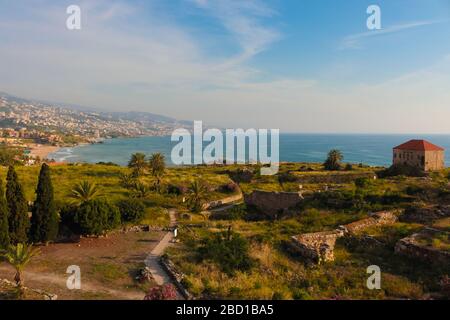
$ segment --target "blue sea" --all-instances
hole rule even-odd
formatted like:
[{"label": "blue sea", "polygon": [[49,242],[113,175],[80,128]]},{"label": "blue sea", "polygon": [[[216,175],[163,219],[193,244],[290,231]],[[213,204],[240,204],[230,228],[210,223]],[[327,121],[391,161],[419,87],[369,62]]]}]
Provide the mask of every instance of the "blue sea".
[{"label": "blue sea", "polygon": [[[345,162],[382,166],[390,166],[392,159],[392,148],[411,139],[425,139],[446,149],[446,165],[450,167],[450,135],[410,135],[340,134],[280,134],[280,161],[301,162],[323,162],[329,150],[338,149],[342,151]],[[171,148],[178,142],[171,142],[170,136],[164,137],[144,137],[107,139],[101,144],[84,145],[75,147],[61,149],[48,156],[58,161],[95,163],[100,162],[111,162],[121,165],[126,165],[132,153],[141,152],[149,155],[155,152],[162,152],[170,164]]]}]

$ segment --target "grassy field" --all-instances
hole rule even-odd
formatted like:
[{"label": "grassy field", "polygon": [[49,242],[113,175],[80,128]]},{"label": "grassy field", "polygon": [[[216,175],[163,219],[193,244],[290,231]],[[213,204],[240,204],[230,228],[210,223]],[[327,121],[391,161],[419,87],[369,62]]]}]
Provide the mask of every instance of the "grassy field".
[{"label": "grassy field", "polygon": [[[185,285],[196,297],[227,299],[417,299],[426,298],[441,290],[440,283],[441,278],[450,272],[449,266],[434,266],[395,254],[394,247],[397,241],[422,229],[423,225],[415,223],[404,223],[400,222],[387,226],[367,229],[363,234],[373,236],[381,245],[370,245],[357,241],[353,243],[339,239],[335,249],[335,261],[315,267],[306,264],[301,260],[286,253],[285,246],[290,237],[303,233],[331,230],[341,225],[366,217],[368,212],[389,209],[401,209],[413,205],[423,206],[441,204],[448,205],[450,202],[445,190],[448,186],[448,169],[425,178],[399,177],[371,180],[363,186],[356,186],[354,181],[340,184],[318,183],[302,186],[302,192],[325,192],[325,199],[339,195],[354,200],[359,193],[364,196],[363,205],[355,204],[338,208],[330,207],[318,201],[312,201],[304,207],[298,210],[298,214],[280,220],[251,222],[242,219],[205,221],[199,217],[194,220],[203,226],[183,228],[183,224],[189,225],[193,221],[182,221],[180,231],[182,246],[169,249],[169,256],[186,275]],[[250,271],[243,272],[239,271],[232,275],[223,272],[215,262],[200,259],[198,254],[202,241],[221,231],[225,232],[229,228],[245,237],[250,243],[250,255],[256,264]],[[277,176],[256,177],[250,182],[239,183],[242,189],[246,193],[256,189],[272,191],[299,191],[297,183],[286,183],[280,184]],[[366,268],[371,265],[378,265],[382,272],[382,290],[369,290],[366,285],[367,275]],[[314,171],[299,174],[323,175],[332,173],[322,171],[319,165],[312,165],[308,167]],[[306,164],[291,164],[281,169],[281,173],[302,168]],[[445,241],[434,239],[434,244],[444,248]],[[375,168],[359,168],[360,172],[371,172]],[[437,224],[442,228],[447,228],[446,222],[440,220]],[[350,171],[338,173],[342,175],[355,172]]]},{"label": "grassy field", "polygon": [[[292,176],[313,176],[371,174],[381,169],[354,165],[351,171],[325,172],[320,164],[290,163],[281,165],[279,175],[263,177],[254,172],[250,180],[238,183],[245,194],[256,190],[303,192],[312,196],[292,215],[275,221],[247,221],[242,218],[223,220],[209,220],[208,215],[191,213],[182,199],[186,196],[152,191],[144,198],[146,214],[141,223],[163,227],[169,224],[168,208],[176,208],[179,213],[179,245],[169,248],[168,255],[186,276],[184,283],[194,296],[202,298],[271,299],[412,299],[425,298],[440,290],[439,283],[442,276],[449,273],[447,265],[435,267],[394,254],[394,246],[397,241],[424,228],[421,224],[399,222],[389,226],[368,229],[364,233],[377,239],[381,244],[374,246],[339,240],[335,249],[335,261],[321,266],[311,266],[286,252],[286,243],[292,236],[304,233],[332,230],[339,226],[366,217],[368,212],[389,209],[403,209],[411,206],[450,205],[448,181],[449,169],[423,178],[401,177],[363,180],[357,183],[353,180],[340,183],[321,182],[301,184],[292,180]],[[142,266],[145,254],[149,252],[160,234],[151,232],[144,234],[115,234],[107,238],[83,239],[80,248],[75,244],[53,244],[43,249],[43,254],[31,264],[29,271],[35,274],[57,274],[62,278],[68,265],[77,264],[81,266],[87,284],[99,288],[78,293],[68,292],[58,284],[30,279],[30,284],[56,292],[64,298],[85,299],[130,297],[145,290],[133,281],[133,272]],[[75,183],[85,180],[98,184],[102,195],[112,202],[131,197],[131,191],[121,186],[120,174],[129,173],[129,169],[112,165],[98,165],[81,164],[52,166],[51,171],[56,200],[60,206],[70,200],[66,197]],[[244,237],[250,247],[249,253],[254,264],[249,271],[238,271],[233,274],[223,272],[215,262],[199,259],[198,252],[203,241],[228,228]],[[218,200],[231,195],[221,191],[220,187],[230,183],[235,174],[247,170],[255,170],[253,166],[199,166],[195,167],[168,168],[163,178],[163,185],[187,186],[195,180],[207,181],[209,188],[206,200]],[[28,201],[33,201],[39,167],[16,167]],[[374,264],[380,266],[382,273],[382,290],[367,290],[367,267]],[[435,239],[430,245],[446,249],[448,239]],[[448,220],[435,221],[433,226],[448,231]],[[151,186],[155,179],[146,173],[140,180]],[[7,168],[0,168],[0,176],[4,181]]]}]

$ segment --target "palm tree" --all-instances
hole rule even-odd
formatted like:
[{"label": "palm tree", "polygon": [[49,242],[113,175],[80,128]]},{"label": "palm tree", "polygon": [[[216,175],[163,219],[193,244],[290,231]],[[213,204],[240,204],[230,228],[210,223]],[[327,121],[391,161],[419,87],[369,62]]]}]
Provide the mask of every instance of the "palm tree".
[{"label": "palm tree", "polygon": [[85,180],[75,185],[69,194],[70,198],[74,199],[74,202],[79,203],[83,203],[91,200],[95,198],[100,195],[100,191],[97,185],[88,181]]},{"label": "palm tree", "polygon": [[136,183],[136,178],[131,174],[121,173],[119,177],[122,186],[127,189],[130,189],[134,187]]},{"label": "palm tree", "polygon": [[147,197],[150,191],[149,187],[145,184],[139,181],[134,184],[134,192],[132,196],[136,198],[141,198],[139,199],[145,198]]},{"label": "palm tree", "polygon": [[147,164],[145,160],[145,154],[141,153],[134,153],[136,154],[132,154],[132,155],[127,166],[133,170],[133,176],[137,178],[141,176],[145,171],[147,167]]},{"label": "palm tree", "polygon": [[9,264],[15,268],[16,272],[14,279],[16,283],[20,297],[23,297],[24,291],[23,287],[24,287],[23,271],[26,266],[32,258],[40,253],[39,249],[27,244],[18,243],[17,245],[10,245],[6,251],[2,255],[6,260]]},{"label": "palm tree", "polygon": [[325,169],[328,170],[340,170],[341,166],[341,162],[343,159],[344,158],[342,153],[340,150],[334,149],[328,153],[327,159],[324,164]]},{"label": "palm tree", "polygon": [[190,208],[195,212],[200,212],[202,209],[204,200],[205,200],[207,192],[206,186],[202,183],[197,180],[193,182],[192,181],[187,197],[187,202]]},{"label": "palm tree", "polygon": [[159,193],[160,192],[160,188],[162,176],[164,175],[165,167],[165,158],[163,154],[159,153],[153,153],[150,158],[149,160],[149,164],[152,174],[156,179],[156,189]]}]

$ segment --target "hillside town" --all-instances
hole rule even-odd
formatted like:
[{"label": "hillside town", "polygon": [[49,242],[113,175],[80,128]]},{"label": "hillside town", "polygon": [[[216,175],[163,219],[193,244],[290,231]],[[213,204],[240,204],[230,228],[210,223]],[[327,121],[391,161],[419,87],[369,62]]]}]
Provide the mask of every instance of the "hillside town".
[{"label": "hillside town", "polygon": [[167,135],[173,131],[176,121],[172,119],[166,120],[152,119],[148,117],[137,120],[128,119],[122,116],[118,116],[113,113],[104,113],[80,111],[59,106],[30,101],[12,97],[5,94],[0,94],[0,127],[2,131],[2,137],[38,139],[45,143],[59,143],[64,142],[63,136],[71,135],[77,137],[81,140],[85,140],[89,141],[97,139],[121,136],[139,136],[144,135],[148,136]]},{"label": "hillside town", "polygon": [[82,111],[45,103],[27,100],[0,93],[0,142],[2,162],[17,162],[27,165],[31,165],[46,159],[48,155],[61,147],[73,146],[81,144],[100,143],[105,139],[117,137],[158,136],[170,135],[174,128],[182,125],[175,120],[161,116],[144,113],[105,113]]}]

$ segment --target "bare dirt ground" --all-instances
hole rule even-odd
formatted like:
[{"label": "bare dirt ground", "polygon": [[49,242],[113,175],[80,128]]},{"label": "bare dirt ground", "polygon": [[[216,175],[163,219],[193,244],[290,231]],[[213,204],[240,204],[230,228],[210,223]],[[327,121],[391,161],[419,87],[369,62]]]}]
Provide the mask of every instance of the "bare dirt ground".
[{"label": "bare dirt ground", "polygon": [[[40,247],[42,253],[30,263],[25,272],[25,282],[27,286],[57,294],[59,299],[143,299],[146,290],[155,283],[147,283],[145,286],[137,283],[134,278],[138,269],[144,266],[144,262],[147,256],[166,234],[161,232],[144,232],[142,233],[117,233],[104,238],[83,238],[80,243],[61,243]],[[66,286],[67,278],[71,275],[66,273],[67,268],[72,265],[79,266],[81,271],[81,290],[69,290]],[[0,278],[13,280],[14,270],[3,261],[0,265]]]}]

